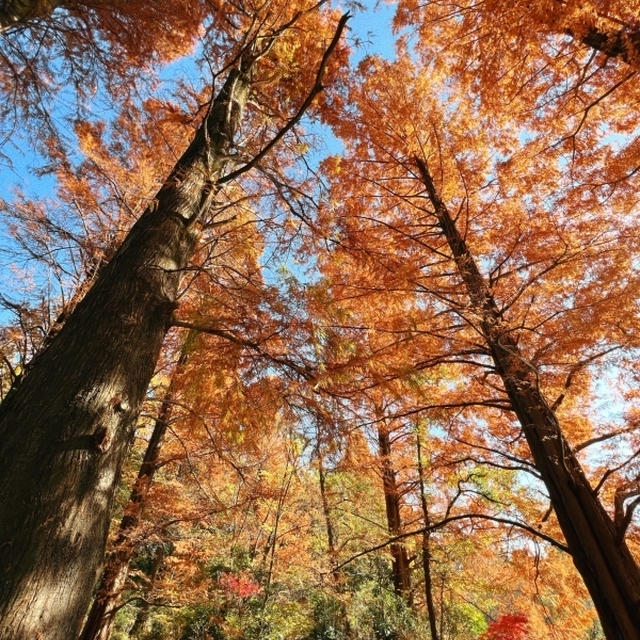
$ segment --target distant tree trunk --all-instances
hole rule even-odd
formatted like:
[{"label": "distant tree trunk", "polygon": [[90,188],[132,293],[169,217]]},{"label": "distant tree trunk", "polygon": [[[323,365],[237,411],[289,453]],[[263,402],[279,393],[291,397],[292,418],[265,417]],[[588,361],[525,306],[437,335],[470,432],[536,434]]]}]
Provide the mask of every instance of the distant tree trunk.
[{"label": "distant tree trunk", "polygon": [[[322,452],[318,451],[318,467],[320,491],[324,518],[327,536],[327,542],[328,552],[331,569],[331,579],[337,594],[340,594],[345,589],[341,582],[339,569],[337,569],[338,559],[336,547],[336,535],[331,516],[331,512],[326,485],[326,470],[324,466],[324,460]],[[351,628],[345,601],[338,595],[339,600],[340,614],[339,621],[343,635],[348,638],[351,634]]]},{"label": "distant tree trunk", "polygon": [[173,313],[181,277],[195,246],[197,221],[210,207],[216,184],[230,161],[232,140],[249,94],[251,66],[243,62],[240,68],[232,69],[199,130],[153,201],[61,329],[18,385],[11,390],[0,407],[0,564],[4,575],[0,585],[0,639],[5,640],[66,640],[77,635],[103,556],[112,502],[138,414]]},{"label": "distant tree trunk", "polygon": [[327,541],[328,549],[332,570],[332,574],[335,578],[336,555],[335,540],[335,534],[333,525],[331,519],[331,515],[328,497],[326,487],[326,472],[324,466],[323,454],[318,451],[318,466],[319,482],[322,506],[327,536]]},{"label": "distant tree trunk", "polygon": [[274,517],[274,521],[273,528],[268,537],[263,557],[265,561],[269,556],[269,561],[264,588],[263,611],[271,594],[271,586],[273,577],[278,539],[280,521],[284,512],[284,506],[291,484],[296,469],[289,470],[289,465],[287,460]]},{"label": "distant tree trunk", "polygon": [[4,0],[0,5],[0,33],[4,32],[14,25],[23,24],[32,19],[46,17],[52,13],[54,9],[64,4],[64,0]]},{"label": "distant tree trunk", "polygon": [[[389,433],[381,421],[378,427],[378,435],[379,449],[381,458],[383,487],[388,528],[390,536],[395,536],[402,533],[402,524],[400,510],[400,497],[396,479],[396,474],[391,461],[391,445]],[[410,602],[411,597],[410,568],[406,547],[401,543],[394,543],[389,546],[392,559],[392,565],[394,589],[395,593]]]},{"label": "distant tree trunk", "polygon": [[610,640],[640,640],[640,572],[618,528],[609,516],[593,491],[575,455],[564,436],[554,412],[540,391],[537,371],[522,355],[513,331],[504,322],[497,305],[449,211],[438,195],[431,176],[423,161],[415,159],[440,227],[451,251],[473,307],[480,317],[480,327],[513,408],[518,418],[532,454],[534,462],[545,484],[575,565],[583,579],[597,609],[606,637]]},{"label": "distant tree trunk", "polygon": [[428,529],[430,525],[430,520],[425,488],[424,475],[424,471],[422,459],[422,448],[420,434],[416,431],[416,442],[418,475],[421,507],[423,516],[423,525],[425,529],[423,534],[422,547],[423,572],[425,585],[425,600],[429,621],[431,637],[432,640],[439,640],[435,605],[433,595],[433,584],[431,570],[430,538],[431,533]]},{"label": "distant tree trunk", "polygon": [[[132,639],[137,640],[144,634],[146,624],[149,617],[151,606],[148,600],[142,602],[137,614],[133,625],[129,631],[129,635]],[[163,545],[158,545],[154,551],[152,560],[151,569],[149,576],[148,588],[146,590],[147,594],[152,591],[158,574],[164,561],[165,555],[165,549]],[[108,636],[105,637],[108,640]]]},{"label": "distant tree trunk", "polygon": [[124,511],[112,552],[108,556],[98,586],[94,600],[78,640],[107,640],[110,636],[117,604],[128,575],[129,565],[137,544],[132,537],[144,510],[151,485],[156,471],[162,444],[171,418],[176,382],[183,370],[187,359],[187,346],[189,342],[188,336],[159,410],[149,442],[137,477]]}]

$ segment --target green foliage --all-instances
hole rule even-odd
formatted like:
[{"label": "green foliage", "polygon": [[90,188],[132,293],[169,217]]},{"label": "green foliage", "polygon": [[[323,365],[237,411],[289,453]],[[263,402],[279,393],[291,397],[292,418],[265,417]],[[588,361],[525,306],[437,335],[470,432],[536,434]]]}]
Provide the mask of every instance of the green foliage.
[{"label": "green foliage", "polygon": [[183,627],[179,640],[224,640],[225,637],[217,621],[215,608],[210,605],[201,604],[186,608],[182,611],[181,615]]},{"label": "green foliage", "polygon": [[476,638],[487,630],[487,623],[484,615],[475,607],[465,602],[460,602],[451,607],[448,612],[448,616],[449,630],[451,635],[456,638]]},{"label": "green foliage", "polygon": [[349,636],[350,631],[348,619],[344,602],[331,593],[318,590],[312,593],[310,600],[313,607],[313,621],[314,625],[312,630],[308,637],[308,640],[346,640]]},{"label": "green foliage", "polygon": [[110,640],[128,640],[129,636],[127,631],[134,623],[136,615],[136,608],[132,606],[124,606],[117,612],[114,623],[114,629]]}]

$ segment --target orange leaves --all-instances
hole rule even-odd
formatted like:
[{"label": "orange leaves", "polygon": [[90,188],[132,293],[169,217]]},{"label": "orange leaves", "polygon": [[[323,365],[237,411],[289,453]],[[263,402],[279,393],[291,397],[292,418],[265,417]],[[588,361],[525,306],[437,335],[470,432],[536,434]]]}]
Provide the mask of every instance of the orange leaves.
[{"label": "orange leaves", "polygon": [[[569,1],[456,3],[401,1],[396,22],[405,32],[394,62],[370,55],[348,70],[348,46],[342,42],[329,62],[323,82],[327,86],[311,113],[332,126],[345,148],[321,162],[322,189],[310,171],[299,177],[297,159],[310,151],[306,136],[294,135],[260,162],[259,170],[215,192],[214,206],[198,229],[201,244],[185,272],[177,318],[211,327],[211,334],[191,335],[187,362],[176,380],[173,414],[144,533],[157,530],[176,539],[163,589],[173,598],[209,599],[214,591],[238,602],[268,591],[272,570],[296,584],[327,565],[319,522],[339,517],[337,554],[381,533],[374,527],[383,507],[375,502],[379,470],[370,441],[381,424],[394,435],[393,461],[407,499],[401,508],[408,521],[419,521],[413,429],[429,430],[425,464],[434,514],[509,511],[559,535],[555,521],[542,522],[546,505],[529,475],[528,453],[483,339],[481,314],[471,305],[417,170],[416,157],[427,164],[499,306],[499,320],[521,348],[523,360],[558,411],[572,446],[606,432],[592,408],[598,379],[629,381],[616,356],[624,352],[626,367],[638,345],[638,294],[637,187],[640,145],[636,140],[638,83],[621,61],[580,44],[594,32],[630,26],[638,4]],[[307,95],[338,16],[330,10],[310,11],[312,2],[269,2],[256,6],[182,1],[95,3],[76,9],[115,57],[109,68],[122,109],[106,123],[81,118],[75,122],[77,167],[65,164],[53,137],[45,142],[56,161],[60,199],[74,212],[93,266],[111,254],[122,232],[153,200],[154,191],[204,116],[210,89],[197,80],[176,90],[184,105],[159,94],[134,96],[127,91],[150,69],[202,48],[216,73],[261,29],[256,47],[297,16],[296,24],[268,47],[259,61],[245,126],[230,154],[239,164],[250,160],[290,118]],[[532,572],[513,595],[513,609],[488,627],[487,640],[553,635],[538,610]],[[508,567],[495,581],[513,585],[521,568],[533,566],[528,537],[493,559],[495,567]],[[250,559],[213,578],[205,570],[212,557],[231,546],[246,549]],[[42,208],[24,206],[21,223],[47,247],[52,233]],[[329,466],[329,503],[321,512],[312,469],[316,462]],[[490,531],[465,521],[448,530],[476,542]],[[628,469],[602,487],[608,498],[632,475]],[[589,460],[602,477],[605,464],[621,457],[615,438],[603,464]],[[575,578],[559,560],[557,573],[573,586]],[[568,604],[545,601],[544,608],[567,611]],[[572,633],[588,628],[588,611]],[[5,333],[8,343],[20,340],[14,331]],[[553,590],[568,598],[559,579]],[[548,555],[547,577],[557,567]]]},{"label": "orange leaves", "polygon": [[78,12],[87,22],[92,23],[101,31],[103,36],[117,50],[123,50],[129,63],[138,66],[145,66],[154,61],[165,63],[186,54],[194,48],[203,33],[202,22],[208,17],[222,21],[220,5],[198,1],[194,2],[183,0],[176,2],[161,1],[152,3],[120,1],[108,3],[89,1],[78,6]]}]

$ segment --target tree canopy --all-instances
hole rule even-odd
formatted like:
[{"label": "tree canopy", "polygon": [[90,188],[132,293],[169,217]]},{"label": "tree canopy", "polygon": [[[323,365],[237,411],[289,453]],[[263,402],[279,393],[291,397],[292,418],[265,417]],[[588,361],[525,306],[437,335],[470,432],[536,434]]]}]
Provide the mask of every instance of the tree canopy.
[{"label": "tree canopy", "polygon": [[[640,639],[640,435],[638,399],[640,256],[638,225],[640,6],[616,1],[464,2],[399,0],[388,7],[321,2],[93,1],[5,2],[0,5],[0,161],[3,166],[0,315],[0,558],[7,571],[0,593],[0,639],[143,639],[467,640]],[[394,54],[385,54],[382,38],[393,38]]]}]

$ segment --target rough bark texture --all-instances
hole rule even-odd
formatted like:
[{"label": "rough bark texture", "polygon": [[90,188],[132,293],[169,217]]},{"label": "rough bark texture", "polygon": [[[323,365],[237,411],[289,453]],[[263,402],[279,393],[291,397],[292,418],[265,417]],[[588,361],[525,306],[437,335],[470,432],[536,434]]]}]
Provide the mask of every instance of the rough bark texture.
[{"label": "rough bark texture", "polygon": [[87,606],[102,559],[113,497],[123,461],[129,447],[136,418],[170,322],[183,269],[191,256],[196,238],[194,225],[209,205],[216,183],[227,165],[231,141],[249,91],[248,69],[234,69],[212,105],[209,115],[152,204],[133,227],[125,241],[58,334],[0,406],[0,565],[4,569],[0,590],[0,639],[5,640],[65,640],[76,635]]},{"label": "rough bark texture", "polygon": [[[391,444],[388,431],[381,424],[378,429],[378,435],[379,449],[382,461],[382,474],[386,513],[389,533],[392,537],[402,533],[402,525],[400,511],[400,497],[397,485],[396,474],[391,462]],[[390,544],[390,551],[392,558],[392,565],[394,590],[397,595],[409,600],[411,595],[410,570],[409,561],[406,547],[401,543]]]},{"label": "rough bark texture", "polygon": [[440,226],[449,246],[473,308],[478,315],[481,329],[531,451],[534,462],[546,485],[554,509],[576,567],[585,582],[599,615],[606,637],[610,640],[640,640],[640,571],[615,525],[594,493],[574,453],[565,438],[555,415],[539,389],[537,371],[522,355],[512,331],[503,321],[494,298],[445,205],[440,198],[425,164],[417,159],[419,169]]},{"label": "rough bark texture", "polygon": [[56,8],[65,4],[64,0],[4,0],[0,5],[0,34],[13,26],[25,23],[31,19],[45,17],[51,14]]},{"label": "rough bark texture", "polygon": [[107,557],[92,605],[78,640],[107,640],[110,636],[117,604],[128,575],[129,565],[137,543],[132,537],[144,510],[149,492],[156,471],[162,444],[171,418],[175,389],[175,381],[182,371],[187,359],[187,351],[183,349],[162,403],[135,483],[130,494],[118,531],[112,553]]}]

